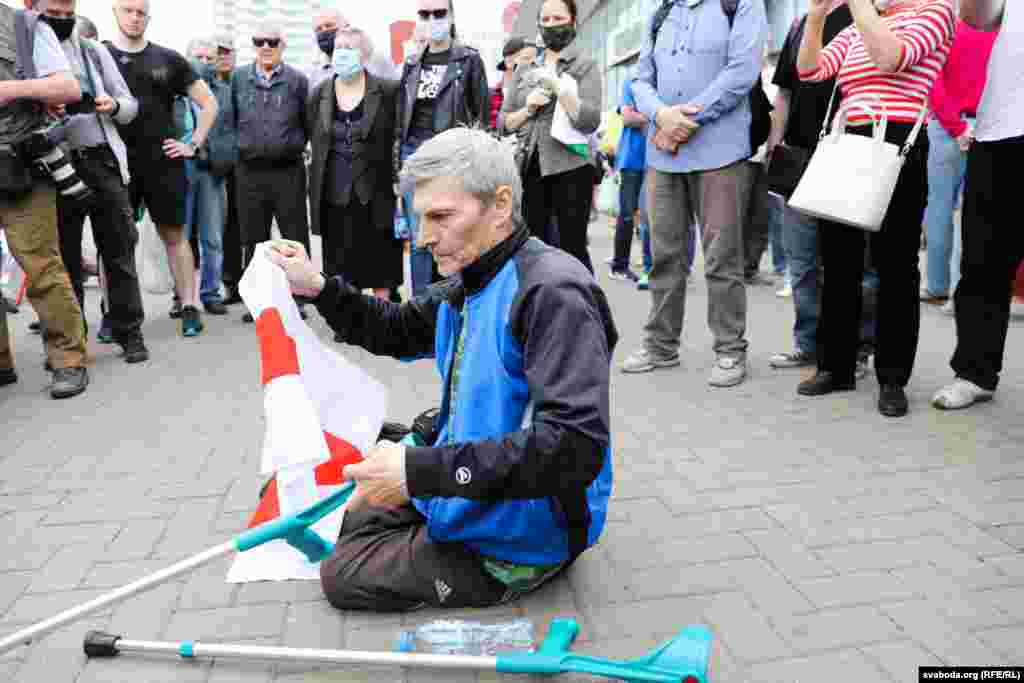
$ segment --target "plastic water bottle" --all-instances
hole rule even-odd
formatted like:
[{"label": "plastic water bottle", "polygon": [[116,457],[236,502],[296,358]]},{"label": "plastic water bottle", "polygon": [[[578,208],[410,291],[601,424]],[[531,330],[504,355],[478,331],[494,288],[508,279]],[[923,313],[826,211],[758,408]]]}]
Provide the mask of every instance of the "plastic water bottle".
[{"label": "plastic water bottle", "polygon": [[497,624],[482,624],[477,622],[458,620],[437,620],[424,624],[413,630],[400,632],[395,648],[396,652],[412,652],[428,654],[442,654],[488,656],[511,652],[532,652],[534,648],[533,623],[527,619],[519,619]]}]

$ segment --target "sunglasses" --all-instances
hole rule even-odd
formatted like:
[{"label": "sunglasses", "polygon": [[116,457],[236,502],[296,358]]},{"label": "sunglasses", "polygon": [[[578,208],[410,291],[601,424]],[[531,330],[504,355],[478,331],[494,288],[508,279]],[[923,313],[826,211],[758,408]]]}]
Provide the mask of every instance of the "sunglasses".
[{"label": "sunglasses", "polygon": [[449,13],[449,9],[439,9],[435,10],[419,10],[417,13],[421,20],[427,20],[432,17],[439,20],[447,17]]},{"label": "sunglasses", "polygon": [[277,38],[255,38],[255,36],[252,40],[253,46],[257,48],[261,48],[265,45],[275,49],[281,44],[281,39]]}]

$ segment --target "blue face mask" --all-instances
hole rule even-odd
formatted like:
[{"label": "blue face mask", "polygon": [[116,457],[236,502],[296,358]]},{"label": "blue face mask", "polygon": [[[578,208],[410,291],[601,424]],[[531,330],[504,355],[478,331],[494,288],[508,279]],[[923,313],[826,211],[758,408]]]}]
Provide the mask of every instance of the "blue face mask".
[{"label": "blue face mask", "polygon": [[362,57],[360,51],[355,48],[343,48],[339,47],[334,50],[332,65],[337,76],[343,80],[347,81],[356,77],[363,70]]}]

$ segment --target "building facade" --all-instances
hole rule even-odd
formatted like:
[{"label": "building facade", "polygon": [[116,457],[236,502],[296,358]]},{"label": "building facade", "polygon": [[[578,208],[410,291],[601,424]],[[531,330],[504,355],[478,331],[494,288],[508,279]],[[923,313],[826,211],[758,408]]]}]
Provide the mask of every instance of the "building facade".
[{"label": "building facade", "polygon": [[312,31],[312,17],[325,3],[321,0],[219,0],[214,7],[215,34],[226,34],[233,37],[238,51],[237,64],[242,65],[253,62],[255,54],[252,42],[253,35],[264,22],[269,22],[281,28],[287,45],[283,61],[303,71],[309,70],[320,56]]}]

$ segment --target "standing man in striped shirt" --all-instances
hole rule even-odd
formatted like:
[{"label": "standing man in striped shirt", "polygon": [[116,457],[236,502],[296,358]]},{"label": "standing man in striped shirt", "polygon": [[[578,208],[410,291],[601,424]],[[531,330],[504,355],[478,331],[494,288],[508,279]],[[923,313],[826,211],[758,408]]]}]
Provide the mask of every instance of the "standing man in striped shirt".
[{"label": "standing man in striped shirt", "polygon": [[[949,54],[955,26],[953,0],[848,0],[854,23],[823,48],[822,36],[830,0],[812,0],[797,64],[802,80],[822,81],[836,76],[845,103],[859,99],[870,109],[879,109],[879,97],[888,115],[887,142],[903,146],[928,102],[929,93]],[[875,371],[880,387],[877,410],[886,417],[899,417],[908,414],[906,391],[916,356],[920,323],[918,248],[927,200],[928,136],[920,135],[909,152],[880,231],[871,238],[871,258],[879,277]],[[817,375],[799,385],[798,394],[819,397],[835,391],[854,391],[861,312],[866,232],[825,220],[820,222],[821,245],[828,283],[824,290],[818,340]],[[854,109],[849,116],[850,133],[872,136],[871,116]]]},{"label": "standing man in striped shirt", "polygon": [[979,106],[975,137],[968,156],[963,219],[963,239],[962,278],[955,292],[955,308],[958,344],[951,363],[957,379],[934,396],[933,403],[939,409],[959,409],[993,398],[1001,372],[1011,306],[1010,293],[1016,270],[1024,258],[1024,238],[1014,206],[1019,186],[1017,168],[1024,149],[1024,6],[1003,0],[960,0],[961,16],[968,24],[983,30],[1000,30],[988,67],[988,80]]}]

